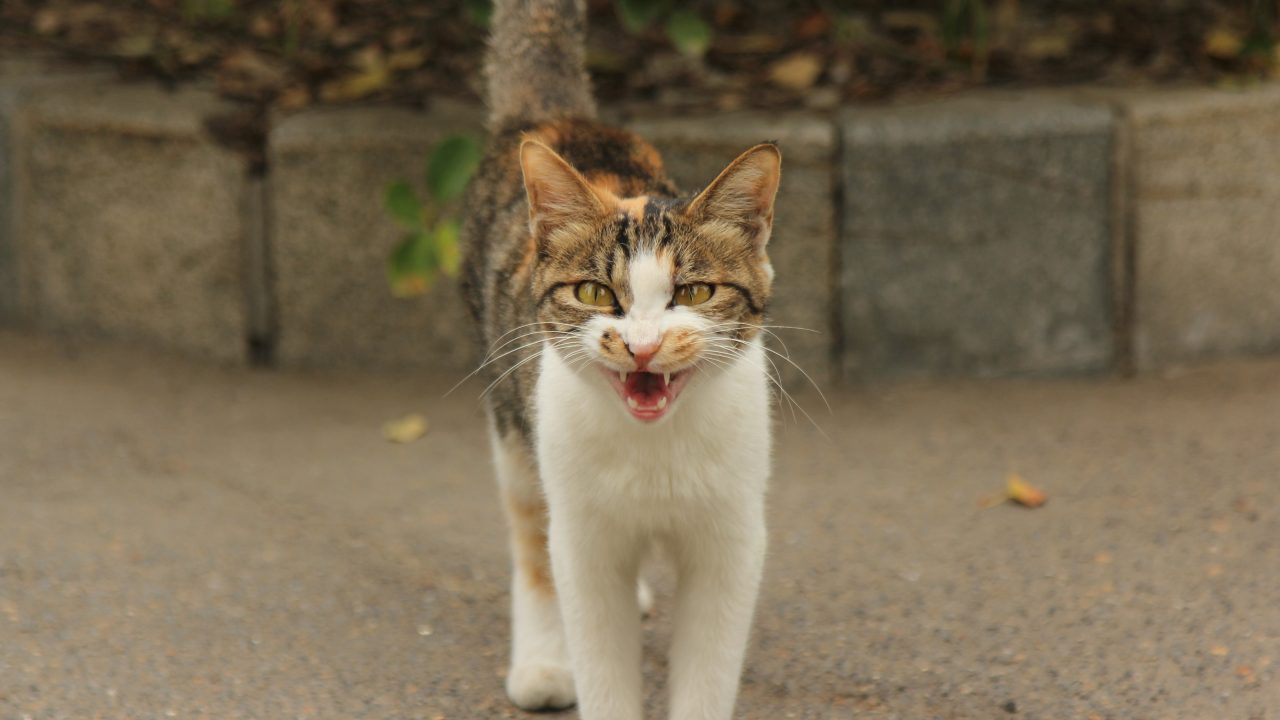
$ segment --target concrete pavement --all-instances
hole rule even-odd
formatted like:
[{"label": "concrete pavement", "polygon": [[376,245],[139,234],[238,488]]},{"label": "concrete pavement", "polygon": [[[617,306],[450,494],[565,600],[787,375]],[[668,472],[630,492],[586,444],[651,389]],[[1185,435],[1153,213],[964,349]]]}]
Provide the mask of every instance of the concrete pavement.
[{"label": "concrete pavement", "polygon": [[[452,378],[299,374],[215,368],[118,349],[0,333],[0,718],[520,718],[501,693],[507,641],[506,550],[474,384],[441,399]],[[966,382],[872,386],[830,393],[831,416],[812,393],[797,396],[832,440],[783,411],[772,496],[770,558],[738,710],[738,718],[1146,719],[1271,720],[1280,717],[1280,361],[1220,365],[1172,377],[1135,380]],[[650,717],[662,717],[664,654],[670,631],[670,576],[658,569],[656,615],[645,623]],[[980,507],[981,498],[999,493],[1011,469],[1051,494],[1043,508]],[[432,429],[417,443],[393,446],[380,437],[381,423],[415,410],[427,414]]]}]

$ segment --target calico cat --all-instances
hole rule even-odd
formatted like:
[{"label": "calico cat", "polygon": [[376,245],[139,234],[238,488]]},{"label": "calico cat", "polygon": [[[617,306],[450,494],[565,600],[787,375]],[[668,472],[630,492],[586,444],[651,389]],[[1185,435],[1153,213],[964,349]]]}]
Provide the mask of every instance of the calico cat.
[{"label": "calico cat", "polygon": [[563,708],[577,703],[583,720],[638,720],[643,716],[638,565],[656,547],[674,562],[677,575],[669,686],[672,719],[724,720],[732,714],[765,554],[764,496],[771,455],[770,399],[761,330],[774,276],[766,253],[780,173],[780,152],[770,143],[749,148],[695,196],[681,196],[666,175],[659,154],[637,135],[598,123],[583,60],[584,0],[498,0],[486,69],[493,136],[485,158],[467,193],[464,227],[463,289],[486,355],[487,405],[495,464],[509,525],[514,563],[512,587],[512,657],[506,685],[510,700],[523,709]]}]

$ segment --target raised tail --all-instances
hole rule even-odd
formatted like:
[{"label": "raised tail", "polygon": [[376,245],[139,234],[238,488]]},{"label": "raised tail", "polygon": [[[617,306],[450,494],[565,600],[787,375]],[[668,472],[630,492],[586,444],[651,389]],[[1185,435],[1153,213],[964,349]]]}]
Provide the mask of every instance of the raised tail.
[{"label": "raised tail", "polygon": [[568,116],[595,117],[596,109],[585,64],[585,38],[586,16],[585,0],[495,0],[492,29],[485,70],[487,78],[491,129],[498,131],[514,125]]}]

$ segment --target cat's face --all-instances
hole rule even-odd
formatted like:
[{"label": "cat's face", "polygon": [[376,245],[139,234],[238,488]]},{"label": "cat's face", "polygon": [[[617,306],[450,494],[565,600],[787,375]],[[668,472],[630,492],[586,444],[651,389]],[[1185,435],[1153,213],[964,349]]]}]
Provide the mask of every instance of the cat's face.
[{"label": "cat's face", "polygon": [[674,411],[682,391],[700,373],[717,372],[739,361],[742,351],[758,333],[774,276],[766,254],[781,157],[775,145],[757,145],[738,158],[700,195],[688,203],[644,197],[620,198],[588,181],[545,145],[526,141],[520,151],[537,251],[533,261],[533,287],[538,317],[553,352],[590,381],[609,385],[616,392],[620,406],[639,421],[654,422]]}]

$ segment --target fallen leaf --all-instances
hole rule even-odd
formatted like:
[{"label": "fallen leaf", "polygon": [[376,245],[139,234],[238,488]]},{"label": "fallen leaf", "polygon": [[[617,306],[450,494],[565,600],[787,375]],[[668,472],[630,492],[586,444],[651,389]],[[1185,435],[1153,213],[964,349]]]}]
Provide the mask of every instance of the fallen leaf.
[{"label": "fallen leaf", "polygon": [[387,67],[393,70],[410,70],[415,69],[423,65],[427,58],[427,54],[425,50],[418,48],[399,51],[388,56],[386,61]]},{"label": "fallen leaf", "polygon": [[1213,564],[1205,566],[1205,572],[1208,577],[1215,577],[1223,574],[1224,570],[1223,565]]},{"label": "fallen leaf", "polygon": [[280,93],[276,100],[275,104],[278,109],[285,110],[296,110],[306,106],[311,102],[311,96],[309,90],[304,86],[296,86],[287,89]]},{"label": "fallen leaf", "polygon": [[1244,44],[1242,38],[1232,30],[1224,28],[1215,28],[1207,33],[1205,37],[1204,48],[1206,55],[1220,59],[1233,59],[1239,56]]},{"label": "fallen leaf", "polygon": [[1059,59],[1067,57],[1072,49],[1072,38],[1064,34],[1049,33],[1035,36],[1028,40],[1023,49],[1028,56],[1035,59]]},{"label": "fallen leaf", "polygon": [[1213,645],[1210,650],[1210,654],[1221,657],[1229,654],[1229,650],[1226,646],[1220,645]]},{"label": "fallen leaf", "polygon": [[1039,507],[1047,501],[1048,497],[1043,491],[1028,483],[1016,473],[1010,473],[1007,478],[1006,491],[1008,499],[1029,508]]},{"label": "fallen leaf", "polygon": [[384,65],[365,71],[345,76],[324,84],[320,89],[320,98],[326,102],[340,102],[358,99],[378,91],[388,86],[392,78],[389,68]]},{"label": "fallen leaf", "polygon": [[774,84],[788,89],[800,91],[810,88],[817,80],[823,69],[822,60],[815,54],[803,51],[794,53],[779,60],[772,64],[769,69],[769,78]]},{"label": "fallen leaf", "polygon": [[1230,522],[1225,518],[1216,518],[1210,522],[1210,527],[1211,531],[1217,534],[1222,534],[1227,533],[1230,529]]},{"label": "fallen leaf", "polygon": [[409,443],[421,438],[428,431],[428,423],[424,416],[415,413],[408,415],[403,418],[386,423],[383,428],[383,435],[389,441],[399,443]]},{"label": "fallen leaf", "polygon": [[1104,565],[1111,564],[1113,559],[1109,552],[1102,551],[1095,554],[1093,561],[1095,564]]},{"label": "fallen leaf", "polygon": [[1235,669],[1236,674],[1247,681],[1252,680],[1254,677],[1255,673],[1253,668],[1247,665],[1238,665]]},{"label": "fallen leaf", "polygon": [[32,24],[35,31],[41,35],[52,35],[61,30],[64,24],[63,19],[59,13],[55,10],[46,8],[37,12],[34,16]]}]

